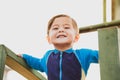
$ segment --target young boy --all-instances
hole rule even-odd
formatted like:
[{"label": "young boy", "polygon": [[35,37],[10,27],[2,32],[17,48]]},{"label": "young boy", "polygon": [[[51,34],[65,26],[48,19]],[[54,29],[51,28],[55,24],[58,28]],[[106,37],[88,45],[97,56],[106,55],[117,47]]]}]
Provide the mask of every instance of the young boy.
[{"label": "young boy", "polygon": [[37,58],[31,56],[26,54],[22,54],[22,58],[25,59],[25,60],[30,67],[32,68],[46,73],[48,77],[48,80],[83,80],[83,74],[84,72],[86,76],[90,63],[98,63],[98,51],[94,50],[86,49],[79,49],[73,50],[73,44],[78,41],[79,37],[79,30],[78,28],[75,20],[69,16],[64,14],[54,16],[52,19],[51,18],[48,24],[47,37],[49,43],[53,45],[55,49],[53,50],[48,50],[45,55],[41,59]]}]

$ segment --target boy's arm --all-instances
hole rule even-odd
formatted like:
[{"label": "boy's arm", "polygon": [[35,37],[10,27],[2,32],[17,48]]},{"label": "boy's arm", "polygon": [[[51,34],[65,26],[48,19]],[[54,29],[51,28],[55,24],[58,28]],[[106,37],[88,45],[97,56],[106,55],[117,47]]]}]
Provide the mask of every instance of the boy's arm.
[{"label": "boy's arm", "polygon": [[43,60],[32,56],[26,54],[22,54],[22,56],[21,57],[25,60],[28,65],[29,66],[34,69],[39,70],[42,72],[44,71],[43,66]]},{"label": "boy's arm", "polygon": [[90,61],[89,59],[90,63],[98,63],[99,61],[99,51],[97,50],[91,50],[89,54],[90,56],[89,55]]}]

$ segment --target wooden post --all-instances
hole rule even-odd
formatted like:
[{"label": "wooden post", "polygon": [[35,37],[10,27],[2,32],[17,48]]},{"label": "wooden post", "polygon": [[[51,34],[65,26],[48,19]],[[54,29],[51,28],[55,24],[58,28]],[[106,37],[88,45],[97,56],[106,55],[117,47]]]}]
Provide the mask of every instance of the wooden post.
[{"label": "wooden post", "polygon": [[5,51],[4,46],[0,46],[0,80],[3,80],[3,77],[5,65],[6,59],[6,55]]},{"label": "wooden post", "polygon": [[100,68],[101,80],[120,80],[120,29],[116,27],[112,28],[109,28],[98,30],[99,42],[99,52],[100,64]]},{"label": "wooden post", "polygon": [[112,20],[120,20],[120,0],[112,0],[112,9],[111,7],[112,11],[111,9],[112,13]]}]

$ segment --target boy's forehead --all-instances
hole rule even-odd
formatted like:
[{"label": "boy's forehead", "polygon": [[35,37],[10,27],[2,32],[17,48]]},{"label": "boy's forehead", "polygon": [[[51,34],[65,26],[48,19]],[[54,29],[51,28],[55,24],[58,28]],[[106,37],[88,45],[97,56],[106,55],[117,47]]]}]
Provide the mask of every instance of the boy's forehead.
[{"label": "boy's forehead", "polygon": [[55,18],[55,21],[54,19],[53,24],[56,23],[72,23],[72,19],[68,17],[57,17],[59,18]]}]

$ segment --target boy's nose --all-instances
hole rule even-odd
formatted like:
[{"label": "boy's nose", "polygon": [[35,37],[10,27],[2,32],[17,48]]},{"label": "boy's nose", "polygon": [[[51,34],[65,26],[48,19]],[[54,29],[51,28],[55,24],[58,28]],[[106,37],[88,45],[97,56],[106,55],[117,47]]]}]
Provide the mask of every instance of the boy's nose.
[{"label": "boy's nose", "polygon": [[59,28],[59,32],[64,32],[64,28]]}]

